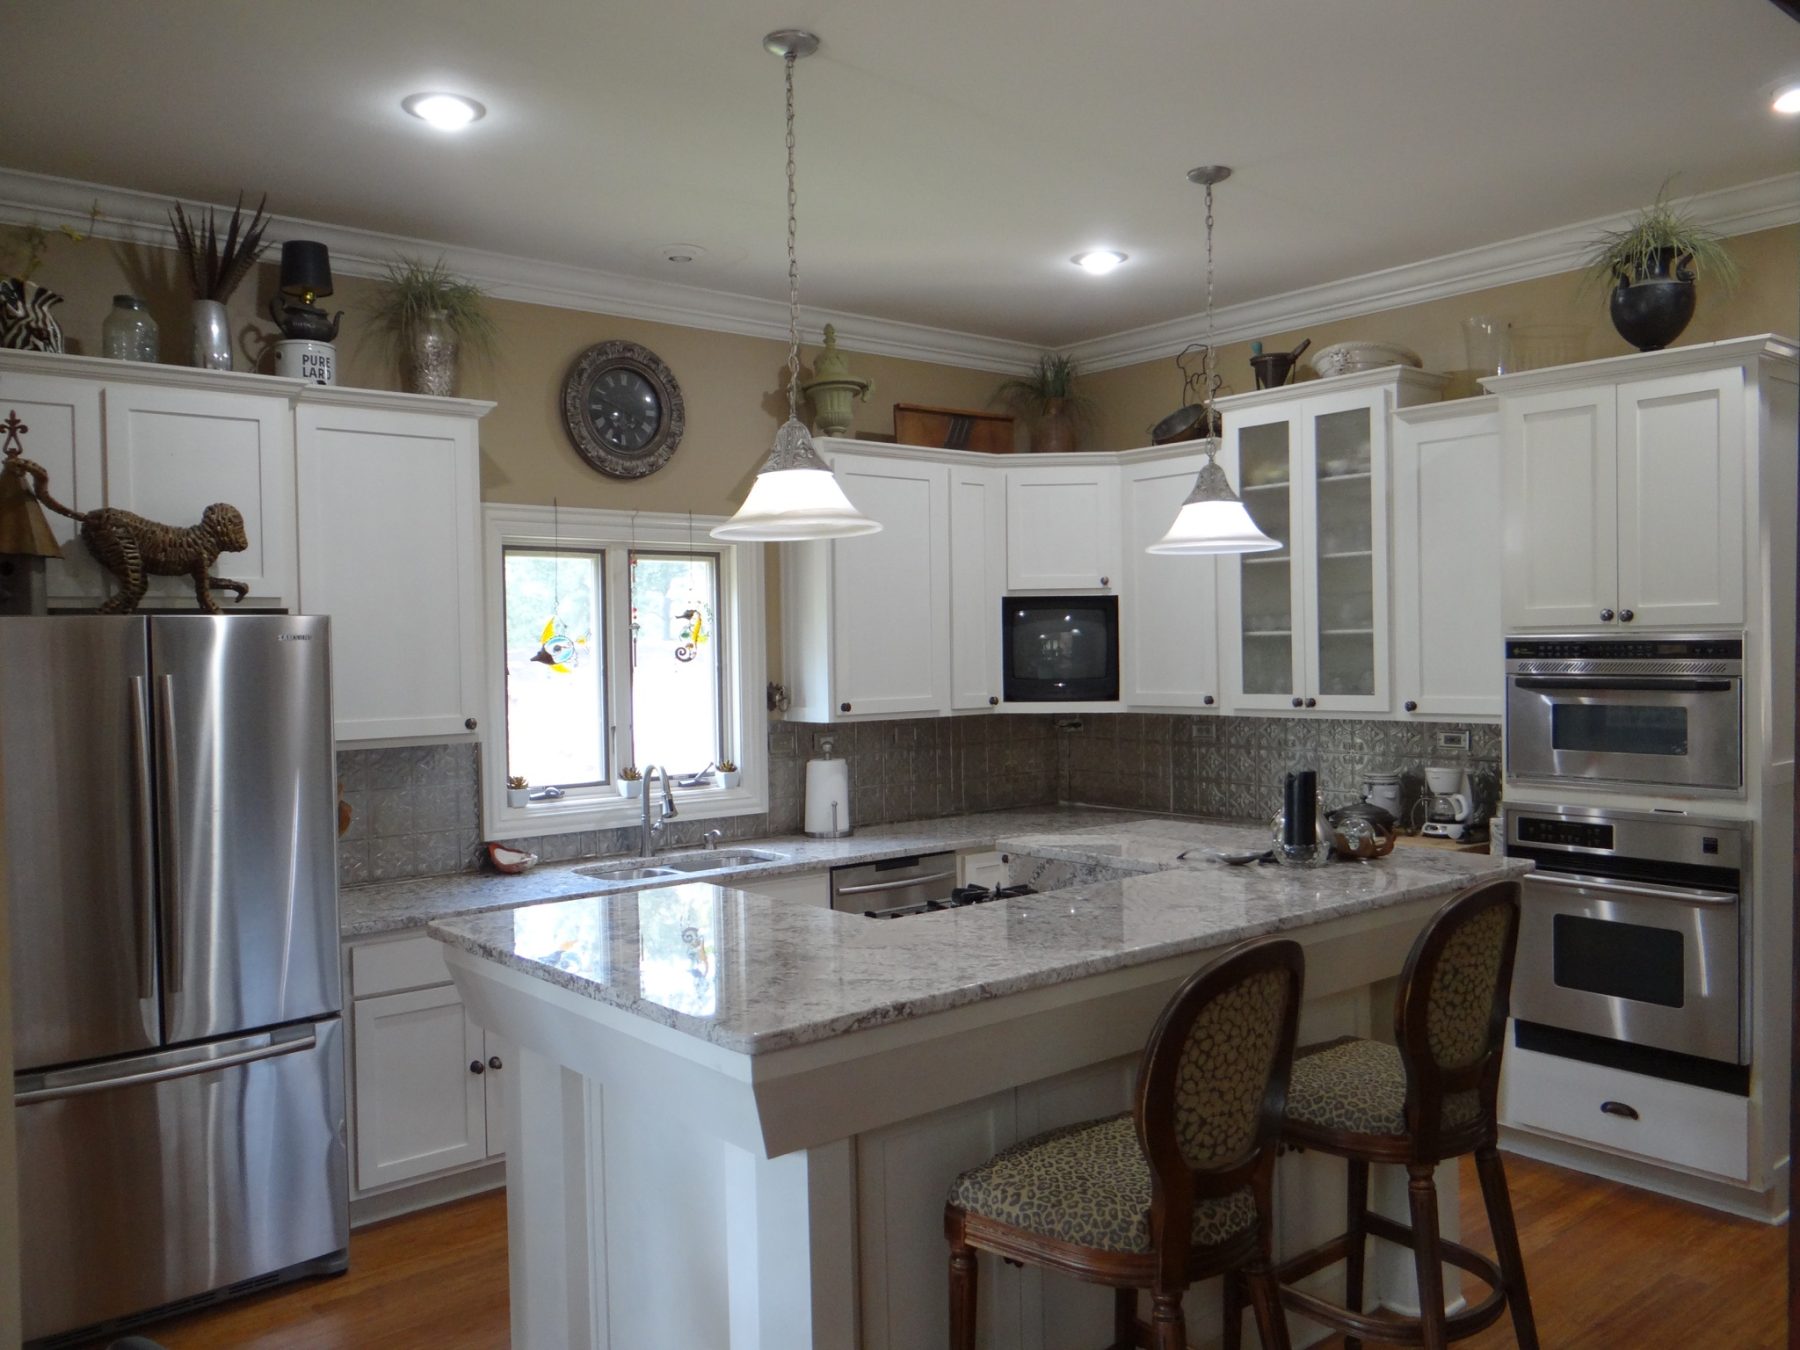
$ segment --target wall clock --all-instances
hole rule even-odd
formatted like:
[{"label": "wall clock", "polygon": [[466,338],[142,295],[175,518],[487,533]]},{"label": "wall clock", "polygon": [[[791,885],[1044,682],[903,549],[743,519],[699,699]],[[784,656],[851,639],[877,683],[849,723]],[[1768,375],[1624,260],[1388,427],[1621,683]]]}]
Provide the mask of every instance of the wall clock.
[{"label": "wall clock", "polygon": [[669,367],[649,349],[630,341],[614,340],[592,345],[577,358],[564,381],[562,401],[564,423],[575,449],[591,467],[611,477],[643,478],[664,466],[678,447],[685,430],[685,411],[680,387]]}]

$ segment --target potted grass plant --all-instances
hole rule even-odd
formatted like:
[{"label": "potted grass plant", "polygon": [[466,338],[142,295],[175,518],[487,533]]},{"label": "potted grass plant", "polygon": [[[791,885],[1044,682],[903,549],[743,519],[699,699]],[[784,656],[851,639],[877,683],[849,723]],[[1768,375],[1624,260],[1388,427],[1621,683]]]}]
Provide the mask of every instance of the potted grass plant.
[{"label": "potted grass plant", "polygon": [[434,262],[403,256],[387,266],[378,288],[372,319],[374,330],[386,339],[399,369],[402,387],[407,392],[447,396],[455,392],[461,355],[466,352],[481,356],[492,355],[498,331],[487,305],[487,295],[474,283],[451,272],[441,257]]},{"label": "potted grass plant", "polygon": [[1653,203],[1639,211],[1622,230],[1604,232],[1593,240],[1585,273],[1585,284],[1608,286],[1610,315],[1618,333],[1641,351],[1659,350],[1675,340],[1690,322],[1696,306],[1696,282],[1701,276],[1728,289],[1738,281],[1738,269],[1719,234],[1699,224],[1667,198],[1669,184],[1666,180]]},{"label": "potted grass plant", "polygon": [[1002,382],[991,401],[1006,407],[1025,422],[1030,434],[1030,446],[1032,453],[1058,453],[1076,450],[1080,432],[1092,422],[1092,404],[1075,387],[1079,371],[1075,359],[1046,352],[1030,374]]}]

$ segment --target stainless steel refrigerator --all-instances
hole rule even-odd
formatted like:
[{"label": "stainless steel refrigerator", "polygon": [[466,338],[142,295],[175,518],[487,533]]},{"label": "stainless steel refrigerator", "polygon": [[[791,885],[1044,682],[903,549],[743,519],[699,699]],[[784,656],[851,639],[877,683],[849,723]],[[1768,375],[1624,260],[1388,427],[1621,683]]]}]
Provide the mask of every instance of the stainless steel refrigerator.
[{"label": "stainless steel refrigerator", "polygon": [[344,1268],[348,1239],[346,1121],[335,870],[335,790],[327,620],[313,616],[185,616],[0,618],[0,753],[3,757],[25,1336],[44,1341],[291,1274]]}]

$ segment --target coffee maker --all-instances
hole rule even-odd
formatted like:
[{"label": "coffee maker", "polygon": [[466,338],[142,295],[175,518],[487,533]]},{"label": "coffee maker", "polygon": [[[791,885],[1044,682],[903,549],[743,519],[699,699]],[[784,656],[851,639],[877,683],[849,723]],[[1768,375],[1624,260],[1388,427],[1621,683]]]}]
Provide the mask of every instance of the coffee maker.
[{"label": "coffee maker", "polygon": [[1423,835],[1459,841],[1469,836],[1478,826],[1476,802],[1467,770],[1460,766],[1429,766],[1425,771],[1428,791],[1427,802],[1427,819],[1422,830]]}]

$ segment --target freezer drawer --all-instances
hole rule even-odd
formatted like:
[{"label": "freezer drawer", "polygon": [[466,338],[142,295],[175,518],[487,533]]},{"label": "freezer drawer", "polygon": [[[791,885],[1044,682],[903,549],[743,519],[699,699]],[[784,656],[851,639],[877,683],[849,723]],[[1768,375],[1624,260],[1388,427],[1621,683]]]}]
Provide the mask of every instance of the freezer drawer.
[{"label": "freezer drawer", "polygon": [[342,1026],[333,1019],[57,1073],[19,1075],[15,1080],[21,1214],[26,1217],[20,1264],[25,1336],[31,1341],[129,1317],[157,1307],[346,1251],[348,1240],[348,1184]]}]

